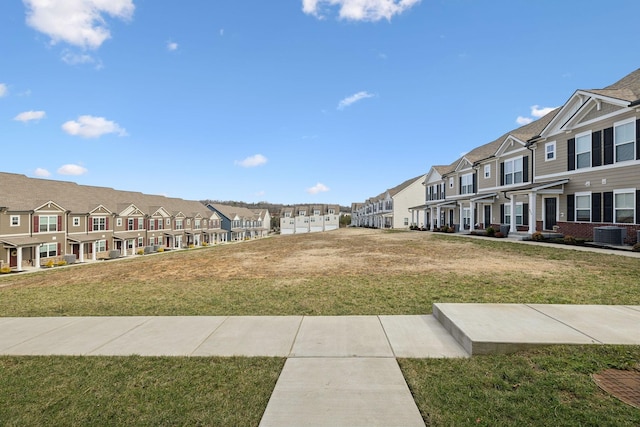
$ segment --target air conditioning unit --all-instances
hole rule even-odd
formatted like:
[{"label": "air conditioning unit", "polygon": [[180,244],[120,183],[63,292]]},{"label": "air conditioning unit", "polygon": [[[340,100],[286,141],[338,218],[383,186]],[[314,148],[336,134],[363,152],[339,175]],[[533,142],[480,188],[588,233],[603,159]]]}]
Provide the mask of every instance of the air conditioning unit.
[{"label": "air conditioning unit", "polygon": [[626,237],[626,228],[611,226],[605,226],[601,227],[594,227],[594,242],[599,243],[613,245],[623,245]]}]

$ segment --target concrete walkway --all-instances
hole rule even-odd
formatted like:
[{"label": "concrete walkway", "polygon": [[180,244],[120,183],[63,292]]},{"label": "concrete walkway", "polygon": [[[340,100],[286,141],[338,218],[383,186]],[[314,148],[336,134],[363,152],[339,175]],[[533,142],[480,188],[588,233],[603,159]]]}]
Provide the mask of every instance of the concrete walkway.
[{"label": "concrete walkway", "polygon": [[543,305],[539,304],[438,304],[433,305],[434,315],[382,316],[295,316],[95,317],[0,318],[0,355],[87,355],[202,356],[267,356],[287,358],[261,421],[260,426],[425,426],[395,358],[424,358],[467,357],[473,354],[506,353],[534,346],[554,344],[640,344],[640,306]]}]

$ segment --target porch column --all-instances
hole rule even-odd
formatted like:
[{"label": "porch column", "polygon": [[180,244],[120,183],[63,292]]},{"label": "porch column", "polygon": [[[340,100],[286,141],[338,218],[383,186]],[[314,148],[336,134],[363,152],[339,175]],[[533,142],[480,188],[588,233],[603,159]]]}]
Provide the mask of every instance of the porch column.
[{"label": "porch column", "polygon": [[97,260],[96,247],[96,242],[94,241],[95,242],[91,242],[92,248],[92,260],[95,261]]},{"label": "porch column", "polygon": [[442,224],[440,224],[441,212],[441,208],[439,205],[436,209],[437,213],[437,217],[436,222],[438,225],[438,226],[442,226]]},{"label": "porch column", "polygon": [[517,231],[516,224],[516,206],[515,195],[512,195],[510,201],[510,207],[511,211],[510,220],[510,233],[514,233]]},{"label": "porch column", "polygon": [[536,210],[537,212],[536,201],[537,197],[536,193],[532,191],[529,195],[529,212],[527,213],[529,216],[529,228],[528,233],[533,234],[536,230]]},{"label": "porch column", "polygon": [[16,265],[17,271],[23,271],[22,264],[22,247],[16,247],[17,263],[17,267]]},{"label": "porch column", "polygon": [[463,203],[461,200],[459,203],[459,230],[457,231],[462,231],[464,230]]},{"label": "porch column", "polygon": [[84,248],[85,244],[84,242],[80,242],[79,245],[79,257],[78,262],[82,263],[83,261],[84,263]]},{"label": "porch column", "polygon": [[474,220],[475,216],[476,202],[470,201],[470,231],[474,231],[475,229],[475,222]]},{"label": "porch column", "polygon": [[34,247],[35,253],[34,267],[40,267],[40,245]]}]

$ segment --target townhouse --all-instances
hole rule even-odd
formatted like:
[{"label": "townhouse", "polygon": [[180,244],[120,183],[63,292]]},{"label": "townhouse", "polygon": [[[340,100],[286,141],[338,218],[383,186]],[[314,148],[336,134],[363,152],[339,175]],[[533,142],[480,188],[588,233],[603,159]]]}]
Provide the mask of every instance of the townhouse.
[{"label": "townhouse", "polygon": [[[101,187],[84,186],[69,182],[30,178],[20,174],[0,173],[0,267],[6,266],[19,271],[28,266],[38,266],[63,260],[67,262],[84,262],[163,250],[179,249],[227,241],[228,231],[221,228],[222,216],[199,202]],[[264,236],[265,232],[257,232],[251,236]],[[261,212],[262,218],[269,215]]]},{"label": "townhouse", "polygon": [[[575,91],[565,104],[536,121],[510,131],[493,141],[480,145],[449,165],[432,167],[425,176],[423,197],[409,209],[415,214],[421,214],[429,228],[451,227],[458,231],[493,228],[509,233],[528,235],[538,232],[557,233],[615,244],[631,244],[637,241],[640,228],[640,68],[604,89],[583,89]],[[386,222],[374,219],[380,208],[379,197],[364,203],[352,205],[354,225],[382,227]]]},{"label": "townhouse", "polygon": [[321,232],[339,229],[340,209],[338,205],[322,205],[299,205],[291,207],[282,207],[280,214],[280,234],[286,235],[308,233]]},{"label": "townhouse", "polygon": [[422,175],[409,179],[398,185],[385,191],[377,196],[368,199],[363,203],[352,204],[352,211],[351,224],[355,226],[381,228],[408,229],[411,225],[422,226],[425,224],[425,219],[421,212],[412,208],[419,199],[424,196],[424,190],[423,185],[426,175]]},{"label": "townhouse", "polygon": [[223,241],[239,241],[265,237],[269,233],[271,218],[270,214],[267,209],[253,210],[247,208],[213,203],[205,205],[221,219],[221,227],[224,232],[222,237]]}]

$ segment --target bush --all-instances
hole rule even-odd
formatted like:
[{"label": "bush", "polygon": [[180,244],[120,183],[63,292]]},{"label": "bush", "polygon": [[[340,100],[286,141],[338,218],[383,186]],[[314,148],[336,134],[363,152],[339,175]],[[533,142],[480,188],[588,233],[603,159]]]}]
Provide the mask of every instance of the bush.
[{"label": "bush", "polygon": [[640,242],[639,242],[635,244],[634,243],[632,250],[634,252],[640,252]]},{"label": "bush", "polygon": [[496,234],[496,232],[494,228],[490,226],[486,229],[486,235],[492,237]]},{"label": "bush", "polygon": [[540,241],[544,240],[544,236],[543,235],[540,231],[537,231],[532,234],[531,239],[535,241]]},{"label": "bush", "polygon": [[0,268],[0,274],[6,274],[11,273],[11,267],[7,266],[4,266]]},{"label": "bush", "polygon": [[190,249],[192,249],[196,246],[193,244],[189,244],[188,247]]},{"label": "bush", "polygon": [[62,266],[67,265],[67,262],[64,260],[60,260],[55,264],[58,266]]},{"label": "bush", "polygon": [[157,252],[164,252],[165,250],[165,248],[161,246],[162,247],[158,247]]},{"label": "bush", "polygon": [[53,260],[51,259],[49,259],[45,264],[46,267],[48,268],[52,268],[54,265],[55,264]]},{"label": "bush", "polygon": [[499,238],[504,238],[505,236],[505,234],[499,231],[497,232],[495,232],[494,237]]},{"label": "bush", "polygon": [[574,245],[577,243],[577,242],[575,237],[570,235],[566,235],[563,237],[563,241],[565,244]]},{"label": "bush", "polygon": [[208,246],[208,243],[207,242],[203,242],[202,245],[204,247]]},{"label": "bush", "polygon": [[137,250],[136,254],[139,255],[144,255],[144,250],[142,249],[138,249],[140,250]]}]

